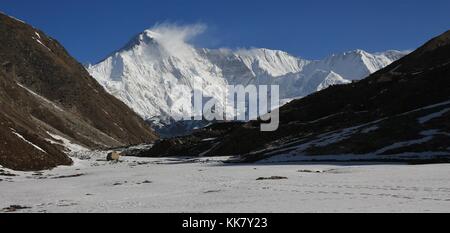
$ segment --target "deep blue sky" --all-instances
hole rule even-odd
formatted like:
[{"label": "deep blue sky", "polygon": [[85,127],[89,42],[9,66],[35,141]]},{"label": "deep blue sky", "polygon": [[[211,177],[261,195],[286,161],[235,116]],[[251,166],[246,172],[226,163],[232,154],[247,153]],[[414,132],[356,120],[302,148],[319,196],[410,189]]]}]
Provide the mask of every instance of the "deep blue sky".
[{"label": "deep blue sky", "polygon": [[305,58],[318,59],[330,54],[360,48],[373,52],[394,49],[402,50],[415,48],[432,37],[450,29],[450,0],[378,0],[374,1],[348,0],[311,0],[307,1],[295,0],[274,0],[270,1],[256,0],[132,0],[125,1],[107,0],[41,0],[37,1],[23,0],[0,0],[0,11],[21,19],[41,29],[58,40],[78,59],[84,63],[97,61],[124,45],[132,36],[159,22],[169,22],[181,24],[203,23],[208,26],[207,33],[196,42],[207,47],[260,47],[280,49]]}]

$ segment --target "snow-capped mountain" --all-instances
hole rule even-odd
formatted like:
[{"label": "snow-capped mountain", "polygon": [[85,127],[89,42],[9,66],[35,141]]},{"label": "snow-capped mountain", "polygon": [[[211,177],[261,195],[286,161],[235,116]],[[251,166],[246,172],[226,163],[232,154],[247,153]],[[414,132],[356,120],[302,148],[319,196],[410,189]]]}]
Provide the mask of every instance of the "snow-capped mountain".
[{"label": "snow-capped mountain", "polygon": [[323,60],[313,61],[300,58],[281,51],[266,49],[242,49],[238,50],[222,49],[209,49],[197,48],[187,42],[190,32],[181,30],[177,33],[171,33],[166,30],[156,29],[145,31],[137,36],[124,47],[96,65],[89,65],[87,69],[94,78],[109,92],[127,104],[145,119],[159,122],[168,123],[174,114],[181,116],[190,114],[185,108],[176,108],[175,104],[191,104],[191,96],[183,94],[185,90],[179,88],[185,86],[193,87],[195,81],[201,80],[204,84],[205,94],[219,100],[223,100],[223,96],[217,93],[223,93],[228,84],[241,85],[253,84],[262,85],[278,84],[280,88],[280,98],[285,99],[291,99],[300,98],[333,85],[349,83],[353,80],[359,80],[384,67],[404,56],[407,52],[391,51],[381,53],[371,54],[362,50],[358,50],[330,56]]}]

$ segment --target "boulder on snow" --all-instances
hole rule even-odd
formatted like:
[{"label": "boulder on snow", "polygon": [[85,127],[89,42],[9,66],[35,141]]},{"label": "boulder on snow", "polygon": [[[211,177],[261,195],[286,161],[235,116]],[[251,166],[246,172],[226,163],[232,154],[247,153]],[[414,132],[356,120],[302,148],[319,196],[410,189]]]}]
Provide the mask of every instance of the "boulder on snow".
[{"label": "boulder on snow", "polygon": [[121,153],[119,152],[114,151],[109,153],[108,153],[107,157],[107,161],[118,161],[120,158],[121,157]]}]

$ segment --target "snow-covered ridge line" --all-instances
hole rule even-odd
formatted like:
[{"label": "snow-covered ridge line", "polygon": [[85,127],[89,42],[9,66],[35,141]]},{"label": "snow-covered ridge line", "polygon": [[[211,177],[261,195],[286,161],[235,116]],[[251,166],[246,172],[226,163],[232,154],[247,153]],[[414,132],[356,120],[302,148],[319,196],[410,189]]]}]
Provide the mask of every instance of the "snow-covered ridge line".
[{"label": "snow-covered ridge line", "polygon": [[16,18],[1,11],[0,12],[0,13],[9,17],[12,19],[13,19],[24,24],[26,24],[26,22],[22,20]]},{"label": "snow-covered ridge line", "polygon": [[178,34],[172,30],[147,30],[136,37],[124,47],[98,64],[88,66],[87,70],[107,91],[125,103],[145,119],[157,121],[164,124],[169,123],[173,114],[184,115],[185,113],[172,108],[175,102],[189,104],[191,100],[190,96],[185,96],[180,99],[175,95],[180,85],[191,86],[196,79],[202,79],[210,93],[205,93],[218,100],[222,98],[218,93],[225,89],[227,85],[280,85],[280,99],[293,99],[306,96],[314,92],[325,89],[332,85],[346,84],[354,80],[360,80],[385,67],[407,53],[393,50],[382,53],[369,53],[362,50],[357,50],[330,56],[322,60],[306,60],[282,51],[259,48],[233,50],[229,49],[214,49],[196,48],[185,39],[195,33],[183,28]]}]

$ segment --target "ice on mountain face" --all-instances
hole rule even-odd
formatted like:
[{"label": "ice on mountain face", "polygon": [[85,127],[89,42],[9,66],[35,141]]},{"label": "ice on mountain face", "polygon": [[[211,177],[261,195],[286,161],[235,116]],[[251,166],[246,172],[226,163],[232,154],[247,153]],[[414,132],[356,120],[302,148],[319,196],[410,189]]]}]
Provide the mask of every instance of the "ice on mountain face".
[{"label": "ice on mountain face", "polygon": [[192,102],[190,91],[183,87],[193,87],[195,82],[200,81],[204,84],[205,95],[219,101],[223,101],[227,85],[280,85],[280,98],[287,100],[306,96],[314,92],[322,90],[332,85],[344,84],[364,78],[405,55],[405,52],[391,51],[383,53],[372,54],[359,50],[333,55],[323,60],[317,61],[311,61],[299,58],[282,51],[263,49],[239,49],[241,50],[196,48],[188,42],[205,29],[202,25],[198,25],[182,27],[176,26],[164,25],[143,32],[122,49],[98,64],[88,67],[88,71],[110,93],[124,102],[145,119],[153,121],[158,124],[170,123],[173,115],[182,116],[191,115],[190,109],[184,109],[183,106],[190,106]]},{"label": "ice on mountain face", "polygon": [[407,54],[406,52],[394,51],[393,50],[383,53],[370,54],[362,50],[357,50],[353,51],[347,52],[340,54],[335,54],[328,57],[321,61],[316,61],[312,63],[310,69],[320,69],[330,71],[332,71],[348,80],[359,80],[366,77],[375,72],[387,66]]},{"label": "ice on mountain face", "polygon": [[321,82],[317,88],[317,91],[320,91],[325,89],[333,85],[337,85],[350,83],[350,81],[343,78],[339,75],[331,71],[328,74],[322,83]]},{"label": "ice on mountain face", "polygon": [[241,61],[244,64],[251,70],[253,71],[254,75],[263,75],[265,74],[274,77],[280,77],[287,74],[292,73],[299,73],[308,62],[300,59],[296,57],[292,56],[285,52],[281,51],[265,49],[256,49],[244,50],[240,49],[234,53]]},{"label": "ice on mountain face", "polygon": [[404,56],[412,52],[411,50],[400,51],[394,50],[390,50],[380,53],[376,53],[373,55],[380,56],[384,57],[383,56],[387,59],[391,61],[394,61],[398,60]]},{"label": "ice on mountain face", "polygon": [[[184,41],[201,29],[181,28],[174,29],[159,29],[155,31],[146,31],[138,37],[135,45],[128,46],[128,50],[119,51],[99,64],[89,67],[90,74],[95,78],[105,87],[107,91],[119,98],[147,120],[156,117],[162,118],[174,114],[182,116],[190,114],[189,109],[181,109],[172,108],[176,105],[187,106],[191,103],[190,90],[186,90],[182,87],[193,87],[194,83],[200,81],[205,84],[204,90],[210,90],[204,95],[213,96],[226,90],[226,80],[224,80],[220,69],[203,57],[199,55],[196,49]],[[171,30],[179,30],[182,35],[177,35]],[[220,100],[224,97],[214,96]]]}]

